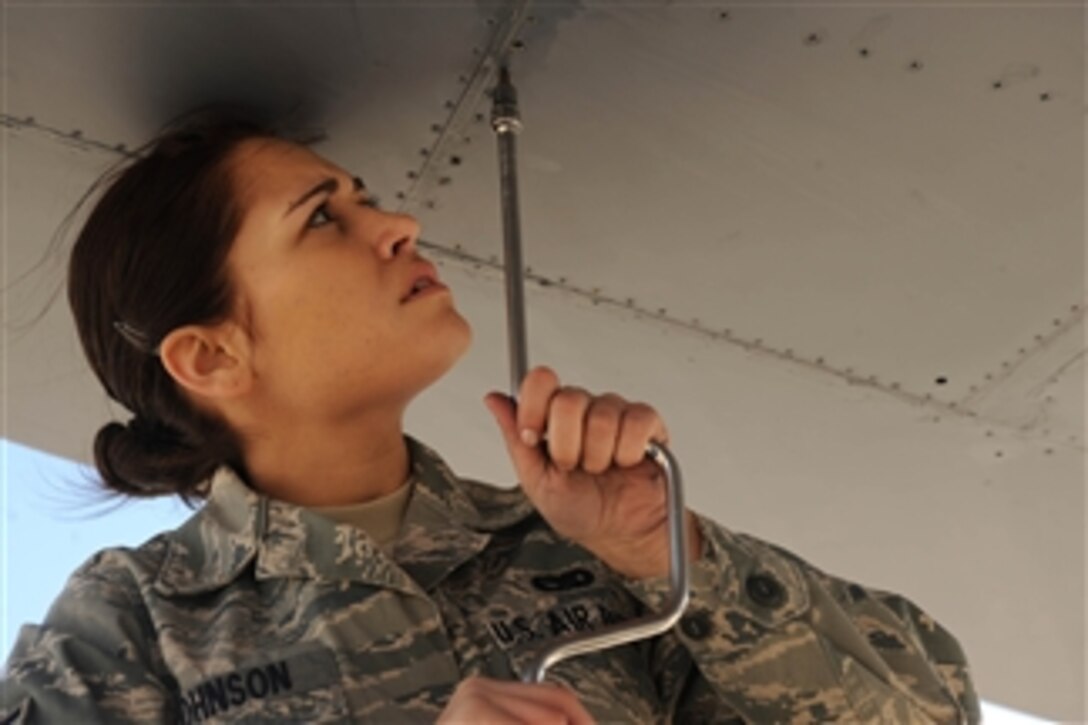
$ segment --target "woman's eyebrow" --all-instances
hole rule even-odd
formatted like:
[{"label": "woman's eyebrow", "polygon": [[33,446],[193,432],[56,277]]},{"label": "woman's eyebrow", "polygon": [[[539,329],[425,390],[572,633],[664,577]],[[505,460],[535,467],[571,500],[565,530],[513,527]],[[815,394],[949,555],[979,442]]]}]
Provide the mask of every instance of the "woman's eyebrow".
[{"label": "woman's eyebrow", "polygon": [[[333,177],[329,177],[318,184],[289,205],[284,215],[285,218],[293,211],[315,195],[322,193],[334,194],[339,188],[339,181]],[[353,176],[353,191],[365,190],[366,186],[362,179],[358,176]]]},{"label": "woman's eyebrow", "polygon": [[331,194],[336,192],[339,187],[339,182],[334,178],[330,177],[322,181],[289,205],[287,210],[284,215],[285,219],[294,210],[301,205],[314,196],[323,192]]}]

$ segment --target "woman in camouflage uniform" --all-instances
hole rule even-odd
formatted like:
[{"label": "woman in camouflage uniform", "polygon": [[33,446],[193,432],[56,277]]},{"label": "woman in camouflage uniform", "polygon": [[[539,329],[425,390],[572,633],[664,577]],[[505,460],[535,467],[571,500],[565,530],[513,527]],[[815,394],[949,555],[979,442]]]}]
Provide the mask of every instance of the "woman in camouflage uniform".
[{"label": "woman in camouflage uniform", "polygon": [[905,598],[831,577],[790,553],[687,512],[692,570],[691,604],[680,624],[664,636],[559,663],[549,672],[554,684],[517,683],[521,667],[547,640],[625,620],[659,607],[666,593],[667,551],[663,482],[644,452],[650,440],[668,444],[666,425],[650,406],[565,385],[546,367],[529,372],[516,405],[498,392],[486,397],[521,483],[512,491],[457,477],[434,451],[401,430],[409,402],[452,367],[470,345],[471,329],[416,248],[419,225],[410,216],[381,211],[360,180],[300,146],[250,124],[199,122],[165,134],[111,180],[73,246],[68,294],[86,356],[109,395],[135,415],[126,426],[111,421],[96,436],[94,458],[107,488],[133,496],[175,495],[207,502],[188,522],[137,547],[102,550],[75,572],[40,626],[24,626],[5,670],[0,719],[6,722],[178,721],[569,722],[979,721],[979,706],[963,652],[952,635]]}]

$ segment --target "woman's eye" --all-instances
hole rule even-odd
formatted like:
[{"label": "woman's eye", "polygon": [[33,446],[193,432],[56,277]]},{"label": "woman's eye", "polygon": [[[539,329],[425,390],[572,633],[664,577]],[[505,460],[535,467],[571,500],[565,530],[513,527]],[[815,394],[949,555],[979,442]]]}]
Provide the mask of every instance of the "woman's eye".
[{"label": "woman's eye", "polygon": [[319,227],[333,220],[332,219],[327,210],[327,204],[322,204],[316,208],[307,221],[307,226],[311,228]]}]

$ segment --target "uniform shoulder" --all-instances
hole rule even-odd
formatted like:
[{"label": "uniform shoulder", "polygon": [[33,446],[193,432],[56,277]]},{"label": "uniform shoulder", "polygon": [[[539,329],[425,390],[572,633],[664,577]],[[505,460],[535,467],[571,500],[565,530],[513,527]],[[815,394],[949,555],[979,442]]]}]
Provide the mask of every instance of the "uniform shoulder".
[{"label": "uniform shoulder", "polygon": [[[809,581],[809,587],[819,587],[849,619],[881,655],[900,666],[906,666],[906,651],[913,649],[927,662],[947,692],[956,699],[968,722],[979,722],[980,704],[965,652],[955,636],[913,600],[902,594],[862,584],[828,573],[781,546],[747,534],[735,534],[748,547],[785,558],[802,570]],[[903,638],[912,643],[910,648],[904,647]]]},{"label": "uniform shoulder", "polygon": [[172,530],[155,535],[136,547],[118,546],[103,548],[93,553],[70,574],[64,592],[68,595],[76,594],[86,587],[100,588],[106,586],[129,590],[139,590],[153,583],[160,573],[169,548]]}]

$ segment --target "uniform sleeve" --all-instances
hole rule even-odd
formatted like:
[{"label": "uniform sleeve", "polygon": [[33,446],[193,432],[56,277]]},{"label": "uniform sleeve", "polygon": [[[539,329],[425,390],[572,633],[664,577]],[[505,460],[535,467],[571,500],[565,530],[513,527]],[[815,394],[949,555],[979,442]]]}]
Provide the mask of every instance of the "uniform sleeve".
[{"label": "uniform sleeve", "polygon": [[170,707],[173,701],[163,678],[155,675],[164,671],[154,647],[155,637],[131,574],[107,564],[108,552],[96,555],[72,575],[40,626],[23,625],[0,680],[0,723],[162,722],[174,719]]},{"label": "uniform sleeve", "polygon": [[[691,567],[691,600],[680,623],[668,634],[655,640],[650,655],[652,673],[674,722],[715,722],[826,721],[840,718],[892,722],[978,723],[981,719],[979,703],[963,650],[953,636],[912,602],[899,595],[868,588],[827,575],[791,553],[750,536],[732,533],[709,519],[697,517],[705,544],[699,561]],[[666,580],[628,581],[629,591],[651,608],[659,608],[668,592]]]}]

